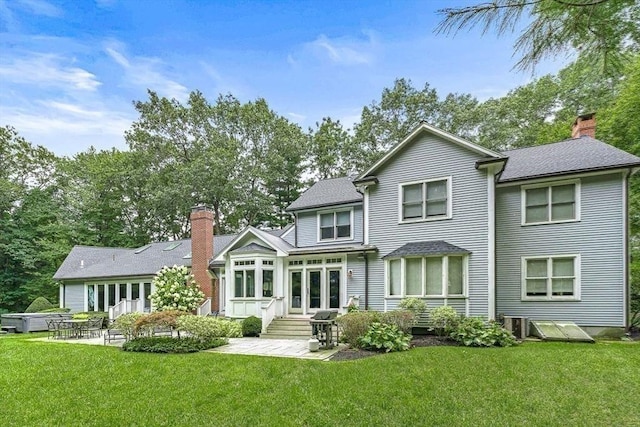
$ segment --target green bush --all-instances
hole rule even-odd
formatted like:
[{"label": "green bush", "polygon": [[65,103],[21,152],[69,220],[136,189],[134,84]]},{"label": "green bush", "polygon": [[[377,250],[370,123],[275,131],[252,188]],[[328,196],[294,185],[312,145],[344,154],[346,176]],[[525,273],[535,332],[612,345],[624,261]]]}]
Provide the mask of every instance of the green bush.
[{"label": "green bush", "polygon": [[449,336],[454,340],[461,343],[466,346],[483,347],[499,346],[504,347],[512,346],[517,343],[515,339],[511,333],[502,327],[499,323],[492,321],[485,323],[483,319],[474,317],[468,317],[461,320],[455,330]]},{"label": "green bush", "polygon": [[359,345],[359,339],[363,337],[367,332],[372,324],[380,321],[380,313],[375,311],[353,311],[355,312],[350,312],[337,318],[337,322],[341,330],[341,340],[350,345],[356,347]]},{"label": "green bush", "polygon": [[375,322],[371,326],[365,335],[359,339],[359,343],[360,347],[369,350],[391,352],[408,350],[410,347],[411,336],[402,332],[398,327],[392,324],[386,324]]},{"label": "green bush", "polygon": [[167,310],[165,311],[157,311],[139,318],[134,321],[134,330],[141,333],[152,330],[157,327],[177,329],[177,318],[186,315],[192,315],[192,314],[176,310]]},{"label": "green bush", "polygon": [[187,312],[191,312],[197,308],[203,300],[205,296],[194,280],[194,276],[188,273],[187,266],[174,266],[172,267],[163,267],[156,275],[153,280],[154,291],[149,298],[157,311],[176,310]]},{"label": "green bush", "polygon": [[142,331],[140,328],[136,329],[135,324],[137,320],[148,315],[138,312],[131,312],[133,313],[128,313],[118,316],[110,327],[114,329],[120,330],[125,337],[128,340],[137,336],[137,334],[142,332],[146,333],[147,331]]},{"label": "green bush", "polygon": [[427,304],[421,299],[413,297],[409,297],[401,300],[398,307],[401,309],[408,310],[415,314],[416,318],[420,316],[424,312],[427,310]]},{"label": "green bush", "polygon": [[198,339],[190,337],[181,338],[165,337],[142,337],[140,338],[135,338],[124,343],[122,347],[124,351],[157,353],[190,353],[217,347],[226,344],[225,339],[214,339],[207,341],[202,341]]},{"label": "green bush", "polygon": [[52,308],[39,311],[39,313],[69,313],[71,309],[69,308],[64,308],[54,307]]},{"label": "green bush", "polygon": [[44,297],[38,297],[33,300],[29,306],[25,309],[24,313],[36,313],[41,312],[48,309],[55,308],[55,306]]},{"label": "green bush", "polygon": [[389,324],[395,325],[398,329],[404,333],[409,334],[411,333],[412,327],[417,323],[417,318],[414,312],[408,310],[401,309],[397,310],[394,310],[383,313],[380,316],[380,323]]},{"label": "green bush", "polygon": [[429,310],[429,322],[428,320],[429,330],[434,331],[439,336],[443,336],[451,334],[457,327],[461,318],[453,307],[447,306],[442,306]]},{"label": "green bush", "polygon": [[262,320],[255,316],[251,316],[243,320],[242,325],[242,332],[243,336],[248,337],[256,337],[260,335],[262,328]]},{"label": "green bush", "polygon": [[73,314],[72,317],[74,319],[85,319],[102,318],[103,322],[102,326],[103,328],[107,327],[109,316],[107,312],[102,312],[91,311],[87,312],[78,312]]},{"label": "green bush", "polygon": [[230,320],[222,319],[206,316],[187,315],[178,317],[176,323],[178,329],[186,332],[196,339],[205,342],[220,338],[228,342],[228,338],[242,337],[242,327],[240,323]]}]

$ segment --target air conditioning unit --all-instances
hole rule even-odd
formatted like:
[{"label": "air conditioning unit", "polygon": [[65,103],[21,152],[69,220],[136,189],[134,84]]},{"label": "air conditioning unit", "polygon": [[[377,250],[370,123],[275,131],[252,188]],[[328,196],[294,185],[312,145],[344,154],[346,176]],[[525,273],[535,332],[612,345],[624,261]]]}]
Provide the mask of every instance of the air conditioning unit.
[{"label": "air conditioning unit", "polygon": [[528,317],[504,316],[504,325],[505,329],[509,330],[517,339],[522,339],[526,338],[529,334],[529,326]]}]

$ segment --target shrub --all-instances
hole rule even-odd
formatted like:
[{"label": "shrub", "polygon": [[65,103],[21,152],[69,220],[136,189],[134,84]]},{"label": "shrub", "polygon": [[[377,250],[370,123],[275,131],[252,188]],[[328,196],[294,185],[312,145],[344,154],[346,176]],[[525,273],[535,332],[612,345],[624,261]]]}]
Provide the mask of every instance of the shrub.
[{"label": "shrub", "polygon": [[442,306],[429,310],[429,330],[434,331],[439,336],[444,336],[449,334],[456,329],[460,321],[460,317],[454,308],[447,306]]},{"label": "shrub", "polygon": [[190,315],[192,314],[176,310],[169,310],[165,311],[160,311],[152,313],[136,319],[133,325],[135,332],[151,330],[156,327],[166,327],[174,329],[177,327],[177,318],[184,315]]},{"label": "shrub", "polygon": [[349,313],[357,311],[359,311],[359,306],[357,305],[352,301],[347,307],[347,312]]},{"label": "shrub", "polygon": [[25,309],[24,313],[37,313],[47,309],[55,308],[55,306],[44,297],[38,297],[33,300],[29,306]]},{"label": "shrub", "polygon": [[87,312],[78,312],[73,314],[72,317],[74,319],[83,319],[98,318],[102,318],[103,322],[102,327],[106,327],[108,322],[108,318],[109,316],[107,312],[100,312],[91,311]]},{"label": "shrub", "polygon": [[401,331],[406,334],[410,334],[412,327],[416,324],[417,318],[414,312],[407,310],[393,310],[388,312],[382,313],[380,316],[380,322],[386,324],[390,324],[394,325]]},{"label": "shrub", "polygon": [[255,316],[251,316],[243,320],[242,325],[242,333],[244,337],[251,336],[256,337],[261,333],[262,327],[262,320]]},{"label": "shrub", "polygon": [[468,317],[461,320],[455,330],[449,336],[456,341],[461,343],[466,346],[485,347],[497,346],[506,347],[516,344],[516,340],[511,333],[502,327],[499,323],[492,321],[485,323],[482,318]]},{"label": "shrub", "polygon": [[133,339],[124,343],[122,347],[124,351],[157,353],[190,353],[212,348],[217,347],[226,343],[223,339],[215,339],[208,341],[203,341],[189,337],[182,338],[164,337],[143,337]]},{"label": "shrub", "polygon": [[204,342],[210,341],[214,339],[223,338],[226,344],[229,338],[238,337],[242,337],[242,327],[240,323],[234,321],[204,316],[187,315],[178,317],[176,323],[178,329],[187,332],[194,338]]},{"label": "shrub", "polygon": [[415,314],[416,318],[420,316],[421,314],[427,310],[427,304],[421,299],[413,297],[409,297],[411,298],[406,298],[401,300],[399,304],[399,309],[409,310]]},{"label": "shrub", "polygon": [[154,292],[150,295],[150,299],[157,311],[176,310],[190,312],[196,309],[205,296],[198,286],[194,281],[194,276],[188,273],[187,266],[174,266],[172,267],[163,267],[156,275],[153,280],[153,284],[155,288]]},{"label": "shrub", "polygon": [[114,329],[120,330],[126,338],[126,339],[130,339],[136,336],[140,331],[135,329],[135,322],[142,317],[146,316],[148,315],[138,312],[129,313],[123,314],[116,318],[111,327]]},{"label": "shrub", "polygon": [[52,308],[39,311],[39,313],[69,313],[71,309],[69,308],[64,308],[54,307]]},{"label": "shrub", "polygon": [[380,321],[380,313],[373,311],[356,311],[348,313],[337,318],[337,322],[341,330],[341,340],[350,345],[356,347],[359,345],[359,339],[365,335],[369,329],[372,323]]},{"label": "shrub", "polygon": [[398,327],[392,324],[385,324],[377,322],[374,322],[364,336],[360,338],[359,343],[360,347],[369,350],[391,352],[409,350],[410,344],[411,336],[402,332]]}]

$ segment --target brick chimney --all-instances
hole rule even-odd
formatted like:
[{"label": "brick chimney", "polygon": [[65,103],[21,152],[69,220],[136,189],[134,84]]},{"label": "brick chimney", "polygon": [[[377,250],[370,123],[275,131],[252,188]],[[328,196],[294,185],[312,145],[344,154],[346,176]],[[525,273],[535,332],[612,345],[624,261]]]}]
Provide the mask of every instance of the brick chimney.
[{"label": "brick chimney", "polygon": [[582,136],[588,136],[595,139],[596,120],[595,122],[595,113],[590,113],[588,114],[584,114],[577,117],[573,124],[572,131],[572,138],[578,138]]},{"label": "brick chimney", "polygon": [[191,248],[192,270],[196,282],[205,295],[212,298],[212,310],[218,310],[218,301],[216,289],[211,275],[208,270],[210,260],[213,258],[213,237],[214,215],[210,208],[205,205],[193,206],[190,217],[191,225]]}]

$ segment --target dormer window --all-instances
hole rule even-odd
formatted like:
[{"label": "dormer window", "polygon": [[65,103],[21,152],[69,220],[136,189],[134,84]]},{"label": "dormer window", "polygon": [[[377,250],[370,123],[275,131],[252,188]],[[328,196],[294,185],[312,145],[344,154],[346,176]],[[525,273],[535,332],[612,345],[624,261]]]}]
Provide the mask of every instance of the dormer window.
[{"label": "dormer window", "polygon": [[319,231],[318,241],[339,240],[345,240],[352,239],[352,210],[343,210],[334,212],[322,213],[318,214]]}]

